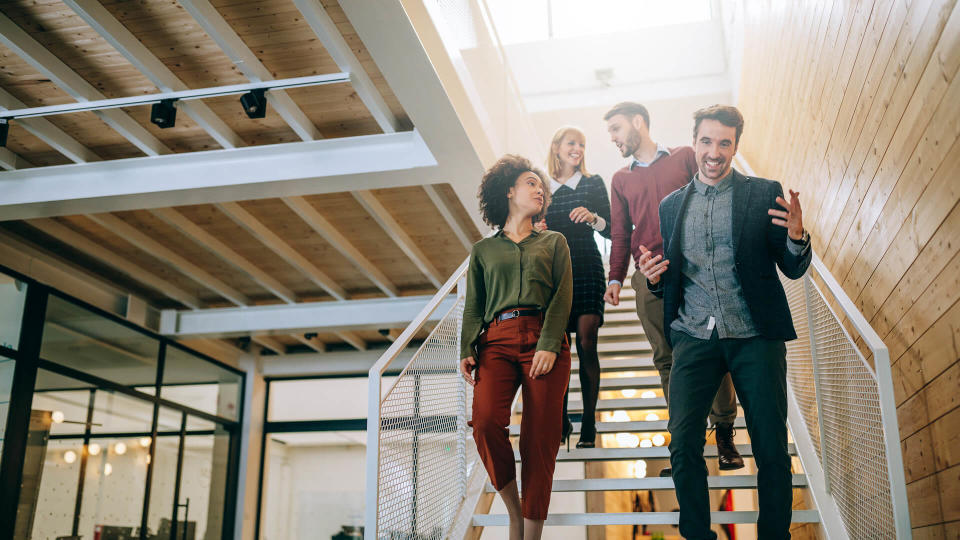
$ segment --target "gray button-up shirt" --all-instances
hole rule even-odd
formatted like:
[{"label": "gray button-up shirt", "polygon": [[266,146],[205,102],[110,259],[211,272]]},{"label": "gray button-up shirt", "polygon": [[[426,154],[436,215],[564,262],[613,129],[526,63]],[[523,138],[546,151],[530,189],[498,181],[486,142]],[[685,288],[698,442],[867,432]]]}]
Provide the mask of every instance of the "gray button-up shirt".
[{"label": "gray button-up shirt", "polygon": [[[699,339],[709,340],[715,328],[719,338],[746,338],[759,335],[750,314],[735,268],[735,254],[732,231],[733,194],[732,175],[728,175],[715,186],[709,186],[701,181],[698,173],[693,180],[694,188],[683,216],[681,246],[683,257],[681,264],[683,299],[677,316],[670,327]],[[787,248],[798,254],[803,248],[787,239]]]}]

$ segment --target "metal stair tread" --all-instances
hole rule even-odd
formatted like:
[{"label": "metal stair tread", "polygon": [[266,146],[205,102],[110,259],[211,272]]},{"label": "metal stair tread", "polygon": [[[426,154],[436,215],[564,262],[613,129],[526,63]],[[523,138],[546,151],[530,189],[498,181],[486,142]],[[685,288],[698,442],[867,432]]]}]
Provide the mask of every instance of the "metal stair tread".
[{"label": "metal stair tread", "polygon": [[[599,360],[601,372],[612,372],[633,371],[650,370],[655,369],[651,355],[645,354],[643,355],[631,355],[620,358],[605,358],[601,357]],[[579,360],[574,360],[571,364],[571,370],[575,372],[579,370]]]},{"label": "metal stair tread", "polygon": [[[602,399],[598,400],[597,407],[597,411],[628,410],[667,409],[667,404],[665,398],[661,397],[653,398],[631,398],[609,399]],[[574,401],[570,400],[568,404],[568,412],[583,412],[583,405],[582,401]],[[516,411],[522,412],[522,403],[518,403]]]},{"label": "metal stair tread", "polygon": [[[667,431],[667,420],[658,420],[654,421],[609,422],[597,422],[597,429],[599,433],[614,433],[625,432],[629,433],[642,432],[663,432]],[[512,424],[508,426],[510,435],[519,435],[520,424]],[[746,427],[745,421],[743,417],[738,417],[733,424],[735,428],[740,429]],[[573,433],[580,433],[581,422],[573,422]]]},{"label": "metal stair tread", "polygon": [[[564,492],[628,491],[635,490],[671,490],[675,489],[673,478],[667,477],[649,477],[640,479],[634,478],[597,478],[573,480],[553,480],[553,493]],[[708,476],[708,489],[757,489],[757,474],[746,475],[734,475]],[[792,474],[792,487],[797,488],[807,487],[807,480],[805,474]],[[486,493],[497,493],[492,483],[487,482],[485,488]]]},{"label": "metal stair tread", "polygon": [[[647,376],[643,377],[627,377],[605,378],[600,378],[600,391],[612,390],[633,389],[652,389],[661,387],[661,380],[659,376]],[[570,382],[570,391],[578,391],[581,389],[579,378],[575,377]]]},{"label": "metal stair tread", "polygon": [[[622,525],[663,524],[679,524],[679,512],[636,512],[634,513],[590,513],[568,514],[549,514],[545,523],[548,526]],[[726,511],[724,512],[711,512],[711,522],[715,524],[750,523],[756,523],[759,511]],[[508,526],[510,517],[506,514],[478,514],[473,516],[473,525],[482,527],[499,526]],[[819,511],[815,510],[792,510],[792,523],[820,523]]]},{"label": "metal stair tread", "polygon": [[[558,453],[557,461],[611,461],[645,459],[669,459],[669,450],[666,446],[645,448],[598,448],[582,449],[572,448],[568,450],[561,448]],[[737,444],[736,446],[740,454],[744,457],[753,457],[752,444]],[[704,451],[704,457],[712,458],[717,456],[717,445],[706,445]],[[796,455],[796,446],[791,442],[788,447],[789,455]],[[515,460],[519,461],[519,451],[515,449]]]}]

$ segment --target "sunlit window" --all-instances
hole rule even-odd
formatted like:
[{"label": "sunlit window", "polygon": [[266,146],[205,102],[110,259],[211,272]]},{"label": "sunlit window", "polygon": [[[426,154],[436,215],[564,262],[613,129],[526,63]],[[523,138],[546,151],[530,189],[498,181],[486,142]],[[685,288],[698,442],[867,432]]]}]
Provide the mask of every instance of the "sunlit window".
[{"label": "sunlit window", "polygon": [[708,21],[712,18],[711,0],[591,0],[587,2],[583,0],[486,0],[502,44],[509,44],[578,37],[639,30],[649,28]]}]

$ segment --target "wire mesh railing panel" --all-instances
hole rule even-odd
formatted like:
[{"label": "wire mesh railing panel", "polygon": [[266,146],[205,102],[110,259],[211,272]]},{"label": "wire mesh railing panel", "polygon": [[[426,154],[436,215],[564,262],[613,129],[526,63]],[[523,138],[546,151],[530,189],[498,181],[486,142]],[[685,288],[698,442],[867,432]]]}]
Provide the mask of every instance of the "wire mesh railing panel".
[{"label": "wire mesh railing panel", "polygon": [[820,443],[824,472],[850,538],[883,539],[896,537],[891,489],[878,384],[875,375],[828,305],[819,289],[811,281],[807,298],[816,348],[813,357],[817,363],[818,382],[823,439]]},{"label": "wire mesh railing panel", "polygon": [[813,364],[810,345],[808,318],[803,280],[791,280],[784,278],[783,283],[790,307],[795,329],[798,339],[787,342],[787,377],[819,459],[821,457],[819,423],[819,418]]},{"label": "wire mesh railing panel", "polygon": [[453,308],[438,324],[381,402],[378,465],[379,479],[376,539],[437,540],[444,538],[454,520],[465,490],[467,459],[465,444],[466,434],[466,406],[470,397],[467,386],[459,375],[459,336],[464,302],[460,298]]}]

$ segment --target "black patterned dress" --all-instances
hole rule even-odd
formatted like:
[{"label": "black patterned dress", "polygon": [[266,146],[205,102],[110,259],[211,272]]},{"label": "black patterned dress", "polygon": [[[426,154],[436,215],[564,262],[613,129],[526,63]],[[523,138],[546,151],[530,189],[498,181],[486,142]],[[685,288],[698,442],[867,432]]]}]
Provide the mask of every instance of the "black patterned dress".
[{"label": "black patterned dress", "polygon": [[571,313],[568,325],[568,331],[575,332],[577,318],[583,314],[597,314],[601,316],[601,325],[604,311],[605,276],[602,259],[594,237],[595,229],[586,223],[575,223],[569,219],[570,212],[576,208],[581,206],[600,216],[606,223],[600,234],[606,238],[610,239],[610,205],[606,187],[601,177],[597,175],[583,177],[579,172],[560,187],[556,187],[555,181],[551,181],[552,199],[546,217],[547,226],[549,230],[561,232],[566,238],[569,247],[573,272],[573,281],[574,289]]}]

